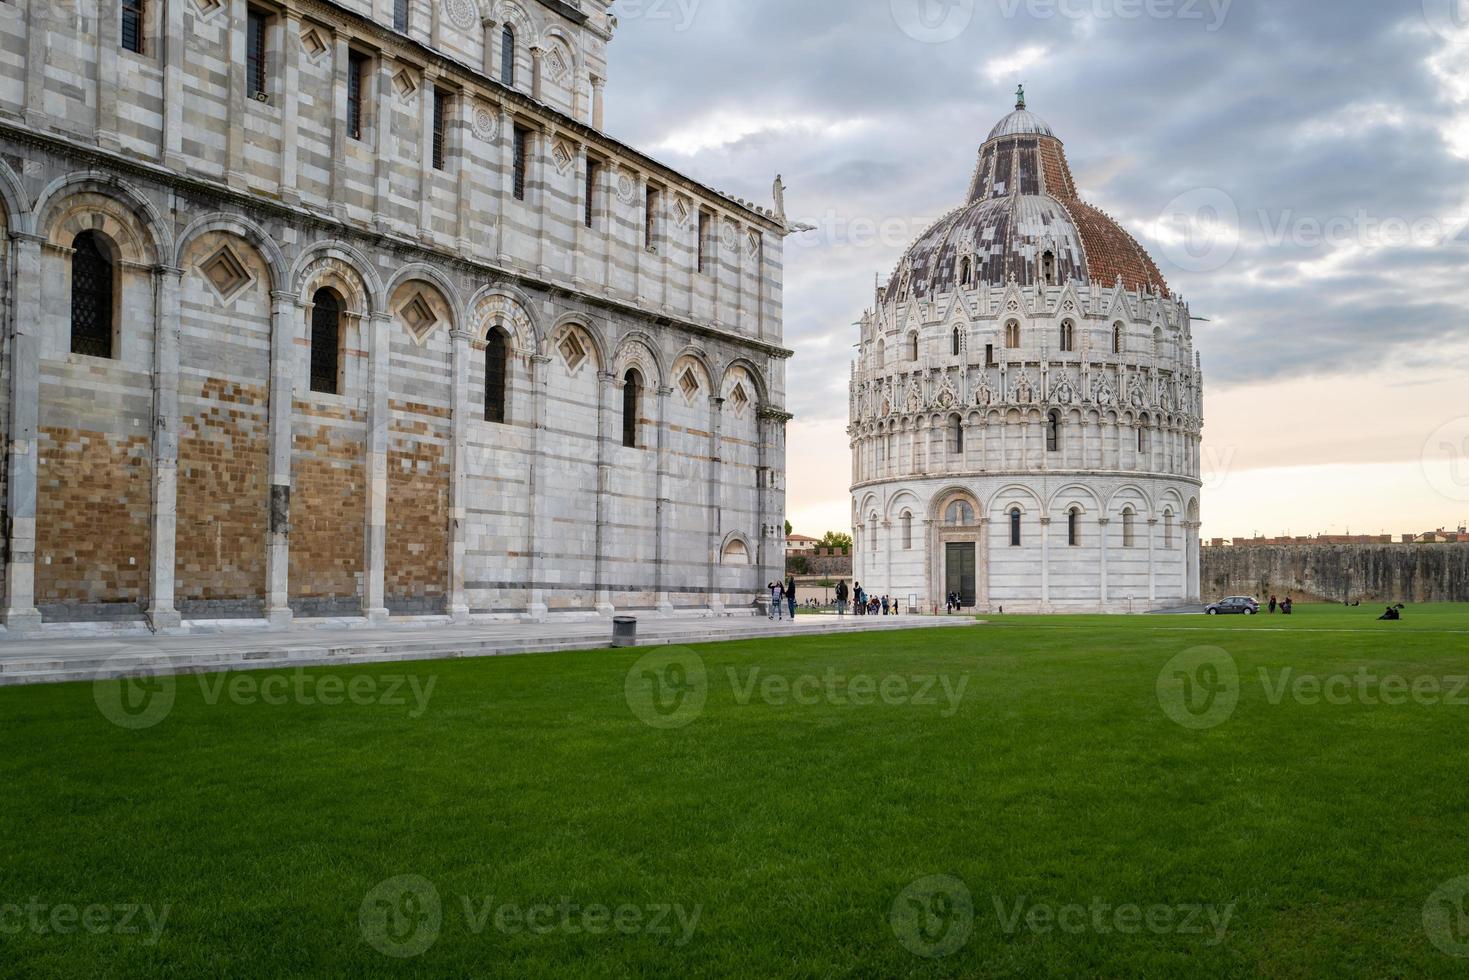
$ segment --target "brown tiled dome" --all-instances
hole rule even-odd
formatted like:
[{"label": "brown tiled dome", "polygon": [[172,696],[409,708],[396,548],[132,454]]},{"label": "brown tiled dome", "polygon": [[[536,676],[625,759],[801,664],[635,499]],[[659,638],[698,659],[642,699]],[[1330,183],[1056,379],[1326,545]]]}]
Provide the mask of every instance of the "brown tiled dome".
[{"label": "brown tiled dome", "polygon": [[901,299],[906,295],[929,296],[950,291],[957,285],[1003,285],[1012,279],[1025,286],[1041,281],[1057,284],[1070,281],[1111,286],[1120,280],[1127,289],[1168,293],[1167,284],[1155,263],[1138,242],[1107,215],[1079,198],[1061,142],[1042,119],[1027,110],[1022,100],[1015,111],[1000,121],[982,147],[965,205],[942,218],[919,238],[900,261],[889,285],[888,295]]}]

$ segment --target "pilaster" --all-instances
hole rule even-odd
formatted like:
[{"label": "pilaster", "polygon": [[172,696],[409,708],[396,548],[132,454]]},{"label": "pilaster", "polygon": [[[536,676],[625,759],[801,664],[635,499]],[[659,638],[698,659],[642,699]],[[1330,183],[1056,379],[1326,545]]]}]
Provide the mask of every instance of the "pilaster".
[{"label": "pilaster", "polygon": [[160,267],[155,273],[154,402],[150,581],[147,619],[154,633],[178,628],[182,621],[175,607],[176,539],[176,512],[180,413],[179,409],[180,307],[181,269]]},{"label": "pilaster", "polygon": [[367,486],[365,548],[364,614],[370,622],[383,623],[390,617],[385,604],[385,556],[389,406],[389,344],[391,316],[384,311],[374,311],[368,319],[369,349],[367,431]]},{"label": "pilaster", "polygon": [[290,626],[293,616],[289,603],[289,554],[292,478],[292,427],[296,349],[295,340],[304,327],[301,307],[293,294],[278,290],[271,293],[272,319],[268,437],[270,456],[270,487],[267,561],[266,618],[273,627]]},{"label": "pilaster", "polygon": [[452,331],[451,395],[453,408],[451,417],[452,467],[450,490],[450,529],[449,614],[457,625],[469,622],[470,612],[465,588],[466,578],[467,464],[468,422],[473,409],[469,395],[469,364],[472,348],[472,334],[463,328]]},{"label": "pilaster", "polygon": [[6,457],[6,531],[8,538],[6,551],[4,624],[12,634],[23,634],[40,628],[43,619],[35,605],[36,517],[38,470],[40,284],[42,239],[32,235],[11,234],[11,278],[6,291],[11,299],[8,324],[10,367],[9,403],[10,443]]}]

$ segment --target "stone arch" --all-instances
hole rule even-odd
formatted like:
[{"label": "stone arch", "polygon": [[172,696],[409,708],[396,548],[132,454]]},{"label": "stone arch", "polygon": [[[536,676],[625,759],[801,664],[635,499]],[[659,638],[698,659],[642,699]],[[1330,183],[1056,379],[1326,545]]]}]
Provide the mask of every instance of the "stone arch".
[{"label": "stone arch", "polygon": [[1032,488],[1023,484],[1011,483],[1000,488],[991,497],[991,515],[1007,516],[1014,507],[1019,507],[1023,517],[1041,509],[1041,502]]},{"label": "stone arch", "polygon": [[0,160],[0,200],[5,212],[3,218],[5,229],[12,233],[28,234],[33,232],[33,214],[29,204],[29,199],[19,179],[9,165]]},{"label": "stone arch", "polygon": [[667,376],[655,341],[644,332],[635,330],[624,335],[619,342],[613,360],[612,372],[617,379],[623,377],[629,369],[637,368],[649,389],[655,389],[665,385]]},{"label": "stone arch", "polygon": [[935,494],[931,499],[927,514],[927,520],[934,524],[942,524],[946,519],[947,512],[954,503],[964,503],[971,509],[974,522],[978,522],[984,514],[982,503],[977,495],[968,488],[956,485],[947,487]]},{"label": "stone arch", "polygon": [[474,340],[482,343],[487,340],[491,328],[498,327],[509,335],[516,351],[527,354],[541,351],[543,338],[534,318],[523,299],[517,292],[498,287],[486,286],[479,290],[467,305],[468,315],[467,324]]},{"label": "stone arch", "polygon": [[1152,517],[1155,510],[1152,499],[1138,484],[1128,483],[1118,487],[1109,495],[1106,505],[1106,516],[1121,513],[1122,509],[1129,502],[1133,502],[1138,508],[1138,514],[1145,519]]},{"label": "stone arch", "polygon": [[363,255],[350,245],[339,241],[329,241],[308,247],[298,258],[292,273],[292,291],[303,306],[309,306],[316,291],[324,287],[335,288],[347,305],[348,311],[360,317],[385,309],[384,292],[381,280]]},{"label": "stone arch", "polygon": [[74,207],[59,211],[68,202],[82,195],[95,195],[93,210],[101,210],[122,225],[131,227],[138,254],[123,257],[128,261],[151,266],[174,254],[173,239],[159,211],[143,193],[120,177],[95,171],[68,174],[59,178],[46,187],[38,197],[34,213],[37,234],[54,243],[60,243],[56,237],[65,221],[87,209]]},{"label": "stone arch", "polygon": [[513,0],[500,0],[494,6],[495,19],[502,24],[508,24],[515,30],[518,44],[529,45],[537,44],[539,36],[532,19],[523,6]]},{"label": "stone arch", "polygon": [[216,213],[202,216],[189,224],[180,235],[175,253],[174,264],[182,269],[189,249],[197,238],[213,232],[225,232],[236,236],[248,242],[260,256],[266,266],[270,279],[269,288],[273,291],[285,288],[290,266],[276,241],[255,223],[244,217],[225,213]]},{"label": "stone arch", "polygon": [[768,402],[768,391],[763,373],[749,359],[742,357],[736,357],[729,361],[725,366],[719,381],[719,389],[722,395],[726,394],[734,371],[741,368],[754,386],[757,403],[763,408]]},{"label": "stone arch", "polygon": [[438,267],[425,263],[413,263],[398,270],[386,287],[384,293],[389,298],[388,309],[397,317],[401,317],[403,304],[412,301],[408,295],[400,295],[405,287],[416,281],[424,284],[436,291],[444,309],[440,312],[447,317],[447,323],[435,323],[428,329],[430,333],[441,325],[446,326],[452,331],[465,323],[464,309],[457,289],[451,279]]},{"label": "stone arch", "polygon": [[[1083,505],[1083,514],[1090,513],[1100,516],[1103,504],[1100,498],[1091,488],[1079,483],[1073,483],[1062,487],[1052,494],[1046,504],[1045,515],[1053,517],[1066,514],[1072,505]],[[1084,505],[1084,501],[1090,501],[1090,512]]]},{"label": "stone arch", "polygon": [[[736,531],[728,533],[721,543],[718,558],[720,565],[747,566],[754,566],[756,559],[756,551],[747,535],[742,532]],[[735,558],[740,560],[731,560]]]},{"label": "stone arch", "polygon": [[903,489],[894,494],[887,502],[883,519],[891,521],[895,519],[906,509],[915,516],[922,511],[921,500],[912,490]]},{"label": "stone arch", "polygon": [[[674,360],[671,371],[671,383],[675,390],[687,400],[694,404],[701,396],[706,399],[715,397],[716,393],[713,384],[713,374],[708,361],[702,350],[693,346],[688,346]],[[684,380],[686,374],[690,375],[698,386],[697,390],[691,394],[685,387]]]},{"label": "stone arch", "polygon": [[591,329],[585,318],[571,313],[559,319],[551,331],[547,343],[548,353],[554,356],[561,351],[567,337],[574,337],[582,347],[585,355],[592,363],[595,371],[599,373],[607,369],[609,362],[600,333]]}]

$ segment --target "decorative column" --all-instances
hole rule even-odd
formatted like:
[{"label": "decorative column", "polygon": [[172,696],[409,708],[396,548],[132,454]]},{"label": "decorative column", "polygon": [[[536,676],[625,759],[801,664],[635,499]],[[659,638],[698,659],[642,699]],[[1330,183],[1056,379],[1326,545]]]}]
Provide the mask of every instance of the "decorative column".
[{"label": "decorative column", "polygon": [[[282,104],[280,189],[282,200],[289,205],[299,204],[300,196],[297,187],[299,166],[297,144],[298,140],[299,110],[298,90],[299,86],[300,22],[299,15],[289,9],[284,16],[282,43],[279,48],[283,53],[283,83],[280,94]],[[178,6],[177,2],[171,2],[169,6]]]},{"label": "decorative column", "polygon": [[17,635],[38,630],[43,620],[35,604],[36,523],[39,405],[39,331],[41,327],[41,259],[43,240],[37,236],[11,233],[11,279],[6,292],[11,299],[8,325],[10,366],[9,405],[10,444],[6,460],[6,548],[4,624],[11,633]]},{"label": "decorative column", "polygon": [[380,51],[376,60],[375,84],[370,87],[376,97],[373,110],[372,125],[375,131],[375,190],[372,221],[375,229],[381,232],[388,230],[387,214],[390,198],[390,171],[392,156],[390,146],[391,122],[393,110],[394,93],[389,60]]},{"label": "decorative column", "polygon": [[333,151],[331,163],[330,199],[333,216],[340,220],[346,220],[346,185],[345,164],[349,137],[347,127],[347,74],[350,64],[348,39],[344,33],[333,30],[333,113],[332,117],[333,141]]},{"label": "decorative column", "polygon": [[499,76],[496,71],[496,55],[498,48],[496,41],[498,23],[493,16],[484,16],[481,20],[483,47],[482,52],[482,73],[487,77],[498,79]]},{"label": "decorative column", "polygon": [[184,169],[182,153],[183,77],[181,63],[181,55],[183,48],[183,3],[178,0],[168,0],[164,6],[162,22],[164,26],[162,58],[163,90],[162,127],[160,150],[160,160],[165,167],[177,171]]},{"label": "decorative column", "polygon": [[44,94],[47,77],[46,56],[51,24],[50,12],[53,7],[51,0],[26,0],[26,52],[24,78],[25,94],[24,123],[35,129],[45,128]]},{"label": "decorative column", "polygon": [[385,602],[385,585],[388,429],[389,425],[389,344],[391,317],[386,311],[374,311],[369,318],[369,335],[367,473],[367,524],[365,532],[365,584],[363,600],[364,615],[371,623],[385,623],[389,617]]},{"label": "decorative column", "polygon": [[1100,593],[1099,604],[1100,611],[1105,612],[1108,602],[1108,527],[1111,519],[1104,517],[1098,519],[1099,533],[1099,546],[1100,566],[1099,589]]},{"label": "decorative column", "polygon": [[[711,557],[708,581],[710,610],[717,616],[725,612],[724,596],[718,578],[723,561],[722,546],[723,542],[722,519],[722,432],[724,399],[712,394],[708,401],[710,414],[707,486],[706,495],[709,525],[708,532],[708,552]],[[755,556],[749,556],[749,560],[753,561]]]},{"label": "decorative column", "polygon": [[452,467],[450,486],[450,534],[449,613],[456,625],[469,623],[470,611],[466,594],[466,523],[467,445],[469,416],[472,409],[469,399],[469,364],[473,335],[462,327],[452,331],[451,395],[453,408],[451,417]]},{"label": "decorative column", "polygon": [[543,101],[543,61],[544,51],[539,45],[532,45],[530,49],[532,60],[532,97],[538,101]]},{"label": "decorative column", "polygon": [[537,502],[542,491],[541,483],[542,477],[539,463],[546,420],[546,389],[550,357],[542,354],[531,355],[532,436],[528,470],[527,533],[527,565],[529,600],[525,618],[532,622],[544,622],[549,612],[541,579],[541,557],[539,553],[538,514]]},{"label": "decorative column", "polygon": [[575,192],[573,209],[575,213],[570,225],[572,237],[572,245],[570,253],[570,273],[573,285],[579,289],[585,287],[586,279],[582,273],[584,264],[589,265],[589,262],[584,262],[584,252],[588,245],[591,237],[583,219],[587,203],[583,197],[587,192],[587,177],[591,164],[585,143],[577,146],[574,168]]},{"label": "decorative column", "polygon": [[178,628],[183,621],[175,608],[176,537],[176,513],[180,412],[179,402],[180,314],[180,294],[182,270],[161,266],[155,272],[154,405],[153,428],[151,552],[149,599],[147,614],[150,627],[155,633]]},{"label": "decorative column", "polygon": [[247,110],[245,105],[246,93],[245,65],[248,10],[246,0],[225,0],[228,4],[229,30],[226,42],[229,53],[228,67],[226,149],[226,181],[233,188],[243,190],[246,186],[244,155],[244,139]]},{"label": "decorative column", "polygon": [[668,399],[672,392],[672,387],[661,386],[657,389],[658,405],[657,428],[657,485],[655,563],[657,580],[655,602],[660,615],[671,615],[674,609],[668,594],[668,526],[672,503],[669,494],[670,475],[669,471],[668,421]]},{"label": "decorative column", "polygon": [[1051,612],[1050,597],[1050,529],[1053,518],[1043,515],[1040,519],[1041,558],[1041,612],[1046,613]]},{"label": "decorative column", "polygon": [[502,104],[499,108],[499,143],[501,150],[500,178],[495,223],[496,260],[499,265],[506,266],[511,262],[506,245],[506,215],[513,192],[515,125],[507,109]]},{"label": "decorative column", "polygon": [[[421,76],[420,142],[419,157],[420,164],[419,225],[419,236],[426,240],[430,238],[432,229],[433,171],[433,147],[437,73],[430,69],[425,69]],[[439,4],[433,4],[436,10]],[[452,109],[452,102],[448,108]]]},{"label": "decorative column", "polygon": [[474,254],[472,222],[475,216],[472,209],[472,165],[474,158],[471,148],[475,107],[474,100],[468,91],[459,90],[454,101],[457,108],[455,141],[457,176],[456,199],[456,227],[458,251],[463,258]]},{"label": "decorative column", "polygon": [[292,477],[292,421],[294,409],[294,386],[298,329],[304,329],[302,310],[294,294],[278,290],[271,293],[272,307],[271,368],[269,403],[270,491],[267,558],[266,617],[271,626],[284,628],[290,625],[293,614],[289,604],[289,550]]},{"label": "decorative column", "polygon": [[604,127],[604,92],[605,80],[593,74],[590,78],[592,93],[591,127],[600,133]]},{"label": "decorative column", "polygon": [[1147,521],[1148,530],[1149,596],[1150,605],[1157,602],[1156,576],[1156,527],[1159,522],[1156,518],[1152,518]]},{"label": "decorative column", "polygon": [[98,145],[105,149],[114,150],[121,149],[117,131],[117,95],[119,86],[120,28],[120,11],[116,0],[98,0],[96,7],[97,20],[96,49],[97,77],[95,135]]},{"label": "decorative column", "polygon": [[[533,203],[538,218],[537,237],[537,273],[544,278],[549,276],[551,271],[548,266],[546,244],[550,237],[548,226],[549,195],[546,190],[552,174],[558,172],[552,159],[552,148],[557,134],[553,131],[534,131],[528,141],[533,144],[534,153],[527,152],[534,160],[534,182],[527,174],[527,201]],[[534,190],[529,187],[533,182]]]},{"label": "decorative column", "polygon": [[612,408],[615,377],[608,371],[598,373],[596,513],[596,544],[595,565],[596,613],[607,618],[615,614],[615,608],[612,602],[606,555],[608,522],[608,508],[612,491],[609,447],[613,445],[614,434],[612,430],[617,420]]}]

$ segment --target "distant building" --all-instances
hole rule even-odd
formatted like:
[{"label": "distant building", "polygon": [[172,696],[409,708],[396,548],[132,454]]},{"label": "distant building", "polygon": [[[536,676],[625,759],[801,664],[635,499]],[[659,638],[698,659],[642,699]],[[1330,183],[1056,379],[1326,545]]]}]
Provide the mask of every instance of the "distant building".
[{"label": "distant building", "polygon": [[794,534],[786,537],[786,547],[787,555],[800,554],[815,551],[821,543],[819,539],[807,536]]}]

